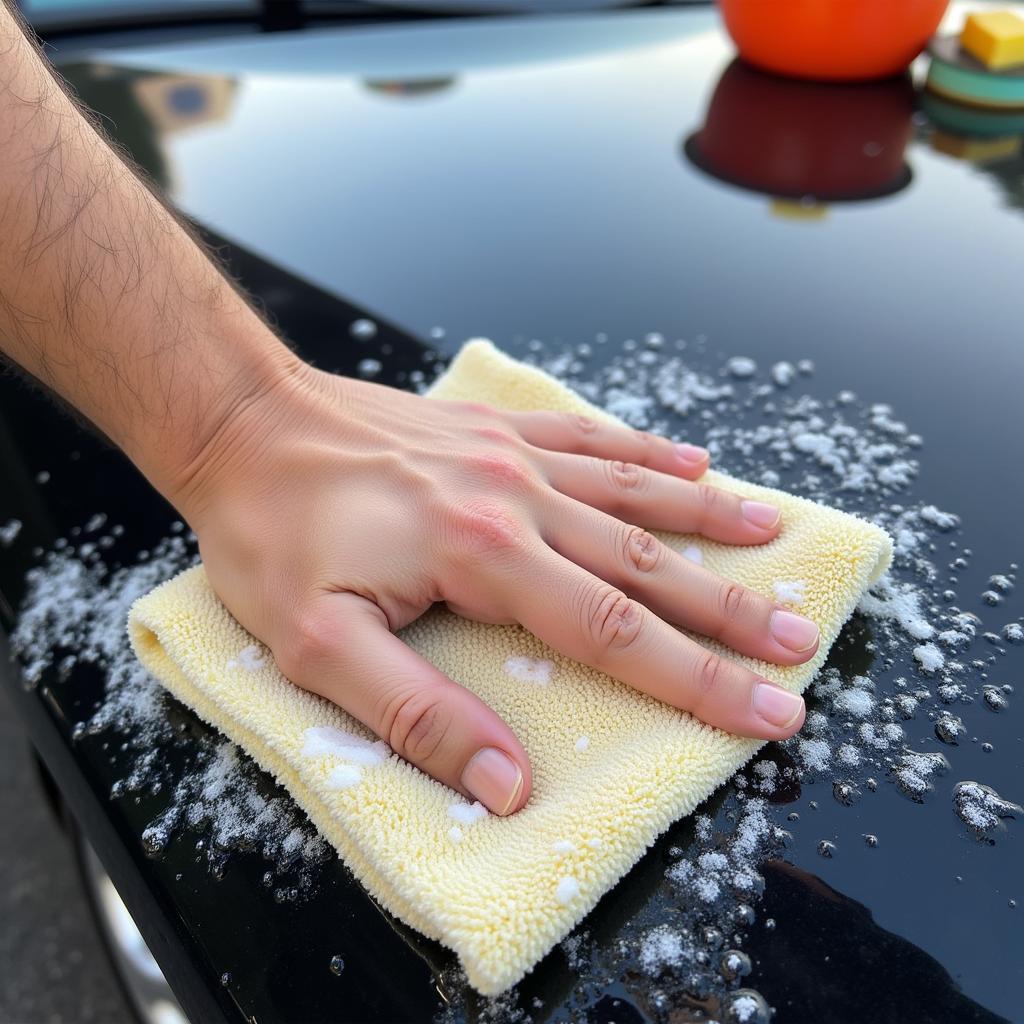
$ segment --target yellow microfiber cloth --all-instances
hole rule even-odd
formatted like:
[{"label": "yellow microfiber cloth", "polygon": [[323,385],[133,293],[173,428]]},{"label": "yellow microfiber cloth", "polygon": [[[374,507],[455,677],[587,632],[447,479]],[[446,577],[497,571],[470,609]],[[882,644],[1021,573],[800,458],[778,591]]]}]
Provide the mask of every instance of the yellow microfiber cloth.
[{"label": "yellow microfiber cloth", "polygon": [[[435,608],[401,633],[403,639],[453,679],[474,691],[513,727],[532,759],[534,786],[528,806],[510,818],[493,817],[408,764],[332,703],[295,687],[216,598],[200,565],[161,585],[134,605],[129,616],[130,638],[141,661],[173,694],[242,747],[287,789],[374,897],[391,913],[457,952],[473,987],[490,996],[512,986],[582,919],[673,821],[690,812],[757,751],[763,742],[729,735],[554,652],[520,627],[479,624]],[[886,570],[892,546],[883,530],[847,514],[784,493],[708,472],[706,481],[782,507],[782,535],[764,547],[731,547],[690,536],[659,534],[676,551],[696,542],[708,568],[775,599],[777,582],[803,593],[799,611],[819,624],[821,645],[813,661],[788,669],[724,652],[797,692],[810,682],[864,590]],[[548,375],[510,359],[487,341],[468,342],[429,394],[436,398],[478,400],[509,410],[566,410],[607,417]]]}]

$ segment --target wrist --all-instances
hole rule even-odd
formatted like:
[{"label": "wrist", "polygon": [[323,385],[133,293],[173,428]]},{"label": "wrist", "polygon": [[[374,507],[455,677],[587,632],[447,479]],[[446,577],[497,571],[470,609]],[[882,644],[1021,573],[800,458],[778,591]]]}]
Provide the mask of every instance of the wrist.
[{"label": "wrist", "polygon": [[256,344],[245,346],[245,355],[224,369],[219,381],[196,407],[186,445],[169,450],[154,459],[152,467],[145,465],[146,459],[136,460],[153,483],[194,529],[223,482],[246,457],[257,457],[276,421],[287,415],[288,408],[301,404],[301,395],[310,389],[316,371],[265,329],[265,336]]}]

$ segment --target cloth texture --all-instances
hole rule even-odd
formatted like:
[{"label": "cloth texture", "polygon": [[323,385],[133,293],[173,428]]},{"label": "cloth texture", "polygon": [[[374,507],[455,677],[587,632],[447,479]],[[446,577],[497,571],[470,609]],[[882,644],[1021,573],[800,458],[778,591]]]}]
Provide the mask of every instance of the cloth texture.
[{"label": "cloth texture", "polygon": [[[158,587],[131,607],[128,625],[132,646],[147,669],[179,699],[245,750],[284,786],[375,899],[407,924],[456,952],[474,988],[490,996],[515,984],[597,904],[673,821],[690,813],[764,744],[722,732],[553,651],[520,627],[477,624],[437,607],[400,633],[404,640],[450,677],[472,690],[509,723],[530,754],[534,783],[528,806],[508,819],[477,812],[458,794],[407,764],[338,707],[291,684],[215,596],[200,564]],[[804,583],[799,611],[821,627],[820,651],[806,664],[785,668],[735,654],[712,642],[707,645],[798,692],[812,680],[862,593],[888,568],[893,546],[884,531],[851,515],[709,470],[705,482],[782,507],[782,535],[763,547],[732,547],[693,536],[657,533],[674,550],[699,546],[706,567],[776,600],[775,583]],[[509,410],[565,410],[611,419],[548,375],[505,356],[486,340],[469,341],[429,393],[436,398],[478,400]]]}]

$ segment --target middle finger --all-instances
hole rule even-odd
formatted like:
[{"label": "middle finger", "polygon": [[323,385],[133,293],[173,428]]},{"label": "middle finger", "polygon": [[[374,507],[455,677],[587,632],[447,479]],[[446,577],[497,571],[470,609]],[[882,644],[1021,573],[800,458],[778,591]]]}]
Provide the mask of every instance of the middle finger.
[{"label": "middle finger", "polygon": [[755,591],[720,576],[678,554],[649,533],[575,501],[561,499],[555,502],[543,529],[545,540],[560,554],[642,602],[663,619],[718,640],[741,653],[778,664],[791,665],[807,662],[818,649],[819,629],[812,621],[785,609]]}]

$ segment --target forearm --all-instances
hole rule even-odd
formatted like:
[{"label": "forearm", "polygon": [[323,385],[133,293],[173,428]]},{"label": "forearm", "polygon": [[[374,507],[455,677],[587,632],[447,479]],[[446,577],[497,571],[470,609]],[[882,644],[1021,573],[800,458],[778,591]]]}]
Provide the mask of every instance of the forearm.
[{"label": "forearm", "polygon": [[71,403],[129,455],[168,497],[184,487],[203,450],[237,409],[288,378],[298,361],[274,335],[182,227],[108,145],[58,85],[12,14],[0,3],[0,181],[0,351]]}]

